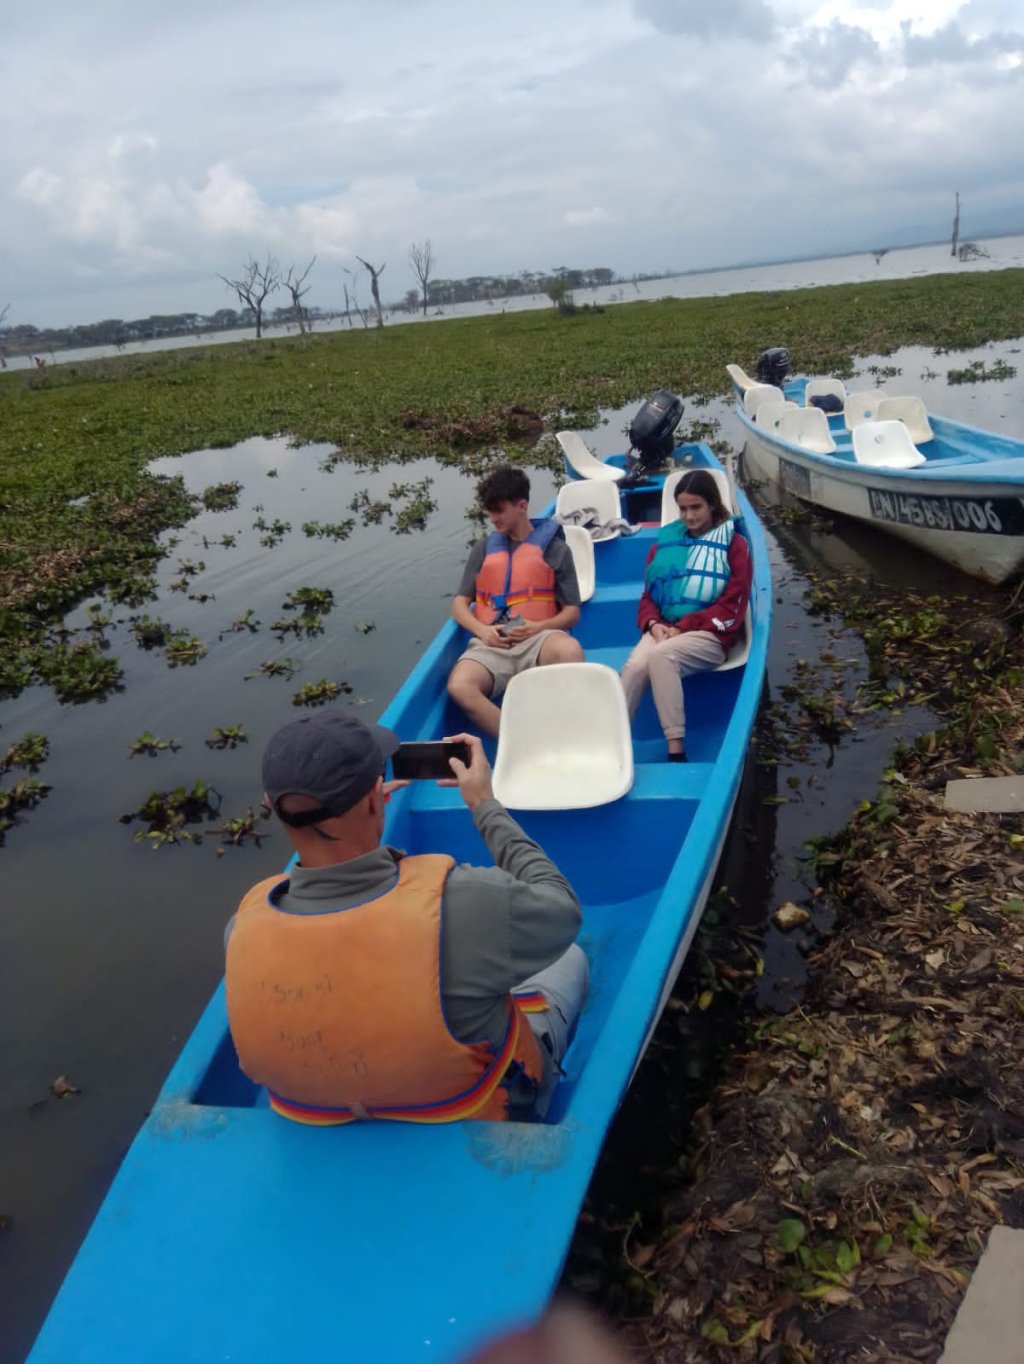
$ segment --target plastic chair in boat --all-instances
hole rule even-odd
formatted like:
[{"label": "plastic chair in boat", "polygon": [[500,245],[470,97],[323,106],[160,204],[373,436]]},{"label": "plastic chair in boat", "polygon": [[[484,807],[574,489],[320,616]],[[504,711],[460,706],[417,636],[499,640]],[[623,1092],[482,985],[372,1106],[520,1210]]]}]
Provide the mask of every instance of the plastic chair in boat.
[{"label": "plastic chair in boat", "polygon": [[910,469],[926,463],[926,458],[916,448],[909,432],[902,420],[889,420],[863,421],[852,433],[854,459],[858,463],[870,466],[894,469]]},{"label": "plastic chair in boat", "polygon": [[[694,470],[677,470],[666,477],[662,491],[661,514],[661,524],[665,525],[678,520],[679,512],[675,499],[675,491],[678,484],[685,474]],[[711,474],[718,486],[723,504],[730,515],[735,515],[737,511],[734,494],[727,475],[724,470],[709,468],[701,471]]]},{"label": "plastic chair in boat", "polygon": [[923,399],[918,396],[896,396],[884,398],[878,405],[877,420],[900,420],[906,426],[912,441],[916,445],[926,443],[934,438],[934,433],[931,427]]},{"label": "plastic chair in boat", "polygon": [[[621,516],[619,493],[616,483],[605,480],[587,479],[570,482],[561,487],[556,498],[555,518],[563,522],[574,514],[593,511],[602,527]],[[617,528],[590,538],[597,540],[615,539],[620,533]]]},{"label": "plastic chair in boat", "polygon": [[742,402],[744,414],[749,418],[754,419],[756,412],[763,402],[785,401],[785,395],[781,389],[773,385],[754,383],[744,391]]},{"label": "plastic chair in boat", "polygon": [[565,525],[564,530],[565,538],[572,554],[579,590],[581,603],[589,600],[595,590],[596,576],[594,543],[588,531],[583,526]]},{"label": "plastic chair in boat", "polygon": [[814,407],[803,407],[784,413],[779,423],[777,432],[780,439],[814,453],[835,453],[836,445],[830,431],[827,418],[824,412]]},{"label": "plastic chair in boat", "polygon": [[609,465],[594,455],[576,431],[567,431],[556,432],[556,438],[568,463],[577,474],[584,479],[618,481],[625,477],[625,469]]},{"label": "plastic chair in boat", "polygon": [[826,377],[809,379],[806,385],[804,397],[804,406],[811,407],[813,398],[832,397],[838,400],[839,406],[838,410],[844,410],[847,394],[845,386],[841,380]]},{"label": "plastic chair in boat", "polygon": [[788,410],[798,410],[798,404],[788,399],[781,402],[775,400],[762,402],[757,409],[754,417],[755,425],[776,433],[782,417]]},{"label": "plastic chair in boat", "polygon": [[630,791],[634,775],[631,732],[625,697],[617,671],[606,665],[585,662],[539,666],[520,673],[510,681],[502,701],[500,729],[492,782],[495,796],[506,808],[522,810],[553,810],[591,807],[615,801]]},{"label": "plastic chair in boat", "polygon": [[748,602],[743,622],[742,631],[725,659],[714,671],[718,672],[727,671],[744,665],[749,657],[753,635],[753,624],[752,605]]},{"label": "plastic chair in boat", "polygon": [[726,365],[727,373],[739,392],[744,393],[751,387],[755,385],[758,381],[752,378],[737,364],[731,363]]},{"label": "plastic chair in boat", "polygon": [[879,402],[886,396],[883,389],[848,392],[844,407],[844,423],[847,430],[851,431],[864,421],[877,419]]}]

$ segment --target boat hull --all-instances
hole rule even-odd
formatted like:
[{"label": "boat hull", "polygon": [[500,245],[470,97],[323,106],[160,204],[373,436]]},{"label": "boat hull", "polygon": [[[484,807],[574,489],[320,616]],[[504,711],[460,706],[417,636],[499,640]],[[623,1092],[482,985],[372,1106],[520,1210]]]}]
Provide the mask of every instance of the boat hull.
[{"label": "boat hull", "polygon": [[[761,427],[737,410],[746,432],[743,460],[746,478],[772,485],[805,502],[866,523],[947,562],[963,572],[997,585],[1024,571],[1024,444],[933,417],[937,445],[950,455],[929,457],[926,464],[906,471],[856,464],[842,445],[835,456],[806,450]],[[842,441],[841,429],[833,422],[833,434]]]},{"label": "boat hull", "polygon": [[[591,989],[546,1123],[467,1122],[434,1126],[369,1122],[325,1130],[286,1122],[238,1068],[220,988],[184,1049],[124,1163],[58,1295],[30,1357],[33,1364],[126,1359],[148,1363],[299,1358],[330,1348],[351,1359],[457,1361],[493,1335],[535,1319],[554,1290],[605,1134],[646,1046],[696,931],[734,805],[763,688],[771,605],[767,550],[752,508],[740,497],[754,564],[752,646],[743,666],[686,679],[688,764],[669,764],[649,696],[633,722],[634,785],[624,798],[592,809],[512,812],[573,883],[583,907],[582,944],[591,962]],[[596,545],[597,587],[576,631],[588,659],[620,668],[636,638],[636,609],[644,561],[657,527],[645,524],[635,535]],[[412,853],[442,850],[479,865],[486,853],[457,791],[418,781],[389,803],[385,840]],[[406,740],[457,732],[443,681],[463,646],[463,634],[450,622],[436,636],[381,718]],[[628,494],[631,521],[646,520],[661,503],[657,487]],[[687,447],[687,463],[715,463],[706,446]]]}]

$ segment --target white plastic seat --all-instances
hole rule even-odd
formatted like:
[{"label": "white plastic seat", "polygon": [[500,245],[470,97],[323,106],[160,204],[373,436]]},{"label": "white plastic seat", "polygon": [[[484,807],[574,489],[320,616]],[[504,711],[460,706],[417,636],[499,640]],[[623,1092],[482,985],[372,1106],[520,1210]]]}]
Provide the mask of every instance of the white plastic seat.
[{"label": "white plastic seat", "polygon": [[[587,479],[569,482],[560,488],[556,500],[555,515],[560,521],[575,512],[593,511],[603,526],[621,516],[619,493],[615,482],[603,480]],[[616,529],[590,538],[601,540],[616,538],[620,532]]]},{"label": "white plastic seat", "polygon": [[587,530],[583,526],[565,525],[564,530],[565,538],[572,554],[575,567],[581,602],[587,601],[593,595],[596,579],[594,542]]},{"label": "white plastic seat", "polygon": [[748,601],[741,633],[736,640],[726,658],[714,671],[726,671],[742,666],[746,662],[750,652],[753,634],[753,628],[752,607]]},{"label": "white plastic seat", "polygon": [[864,421],[877,419],[879,402],[886,396],[883,389],[848,392],[844,407],[844,421],[846,429],[851,431]]},{"label": "white plastic seat", "polygon": [[728,375],[739,392],[744,393],[759,381],[750,377],[739,365],[730,363],[726,365]]},{"label": "white plastic seat", "polygon": [[784,413],[778,425],[777,433],[780,439],[814,453],[835,453],[836,445],[829,429],[828,420],[824,412],[814,407],[803,407]]},{"label": "white plastic seat", "polygon": [[785,396],[781,388],[769,384],[754,383],[744,391],[742,402],[744,414],[749,418],[753,419],[758,408],[763,402],[774,401],[785,401]]},{"label": "white plastic seat", "polygon": [[612,466],[604,462],[593,454],[576,431],[566,431],[556,432],[556,438],[569,465],[583,478],[597,480],[620,481],[625,475],[625,469]]},{"label": "white plastic seat", "polygon": [[[685,469],[676,471],[666,477],[663,487],[661,510],[661,524],[666,525],[679,519],[679,510],[675,500],[675,490],[681,479],[688,473],[694,471]],[[710,474],[718,486],[723,504],[731,516],[736,514],[734,495],[727,475],[724,470],[710,468],[701,470]]]},{"label": "white plastic seat", "polygon": [[926,463],[926,458],[916,449],[906,426],[900,420],[877,420],[860,423],[852,433],[854,459],[860,464],[893,469],[913,468]]},{"label": "white plastic seat", "polygon": [[844,408],[847,395],[845,385],[841,380],[826,377],[807,380],[804,397],[804,406],[811,406],[811,398],[818,397],[833,396],[839,400],[840,408]]},{"label": "white plastic seat", "polygon": [[625,697],[617,671],[604,665],[584,662],[533,667],[512,678],[502,701],[499,737],[492,784],[496,798],[507,808],[522,810],[549,810],[593,807],[619,799],[629,791],[634,777],[631,732]]},{"label": "white plastic seat", "polygon": [[774,400],[762,402],[757,408],[754,418],[755,424],[770,431],[777,431],[779,423],[784,413],[790,410],[798,410],[798,404],[788,399],[781,402]]},{"label": "white plastic seat", "polygon": [[900,420],[907,428],[914,445],[922,444],[934,439],[934,433],[929,422],[924,402],[919,396],[895,396],[886,398],[878,404],[877,420]]}]

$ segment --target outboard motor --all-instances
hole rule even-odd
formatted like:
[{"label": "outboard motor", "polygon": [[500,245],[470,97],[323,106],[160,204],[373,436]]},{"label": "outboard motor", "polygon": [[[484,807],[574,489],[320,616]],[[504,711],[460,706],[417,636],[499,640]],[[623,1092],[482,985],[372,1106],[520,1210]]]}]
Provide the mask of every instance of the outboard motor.
[{"label": "outboard motor", "polygon": [[684,401],[678,396],[662,388],[649,398],[632,420],[628,431],[631,449],[636,451],[636,458],[627,462],[627,477],[632,481],[660,469],[673,449],[673,434],[681,419]]},{"label": "outboard motor", "polygon": [[756,370],[756,376],[759,382],[776,386],[781,388],[791,366],[790,353],[786,347],[772,347],[762,352],[757,361]]}]

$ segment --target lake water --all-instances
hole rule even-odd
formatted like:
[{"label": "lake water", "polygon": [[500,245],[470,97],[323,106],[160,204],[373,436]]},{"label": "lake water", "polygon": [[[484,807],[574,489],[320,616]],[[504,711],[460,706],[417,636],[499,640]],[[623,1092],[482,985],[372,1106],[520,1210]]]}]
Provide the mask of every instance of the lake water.
[{"label": "lake water", "polygon": [[[292,714],[297,687],[326,678],[351,685],[347,703],[374,719],[446,616],[473,529],[466,517],[475,481],[427,460],[370,474],[347,464],[325,468],[327,449],[260,440],[155,463],[156,471],[181,473],[193,491],[227,480],[243,484],[237,510],[202,513],[182,531],[159,571],[159,599],[141,609],[203,639],[208,653],[193,667],[170,668],[159,649],[146,652],[129,635],[130,610],[112,605],[105,639],[124,667],[124,690],[100,704],[61,707],[43,687],[0,704],[3,747],[31,730],[48,735],[52,754],[39,773],[53,791],[9,832],[1,852],[5,891],[0,942],[0,1214],[10,1220],[0,1239],[0,1360],[20,1359],[147,1109],[222,972],[223,925],[249,884],[281,867],[289,849],[269,824],[263,846],[226,847],[210,832],[199,845],[150,849],[120,819],[154,791],[206,780],[219,792],[223,817],[239,815],[259,800],[258,756],[269,733]],[[744,832],[743,915],[763,929],[771,907],[810,891],[800,847],[811,835],[838,830],[861,799],[872,796],[895,738],[926,723],[927,716],[874,716],[834,752],[821,745],[778,769],[777,789],[786,799]],[[792,677],[795,659],[839,648],[848,656],[850,685],[865,674],[860,640],[834,623],[807,617],[802,604],[809,573],[851,563],[936,590],[976,591],[982,606],[999,598],[871,530],[845,526],[827,537],[798,525],[770,539],[777,607],[768,679],[775,694]],[[1024,430],[1021,380],[950,387],[944,380],[950,358],[910,349],[879,363],[902,368],[899,387],[924,394],[932,410],[998,430]],[[398,535],[390,517],[366,526],[349,505],[362,495],[387,502],[392,486],[425,480],[437,505],[423,531]],[[289,593],[302,586],[330,588],[336,600],[322,636],[279,641],[271,631]],[[771,970],[761,1001],[770,1006],[802,977],[803,961],[786,943],[770,939]],[[606,416],[589,440],[604,453],[623,447],[620,433],[635,407]],[[716,420],[735,448],[741,428],[725,402],[714,402],[683,417]],[[305,536],[304,521],[339,522],[350,516],[358,525],[342,543]],[[129,757],[132,742],[145,731],[182,746],[153,757]],[[233,750],[206,746],[215,727],[242,725],[250,741]],[[294,678],[252,676],[265,660],[295,659]],[[1008,342],[966,356],[1019,363],[1019,343]],[[291,526],[274,546],[262,545],[259,519]],[[63,1074],[82,1092],[66,1099],[50,1096],[50,1083]],[[550,475],[533,475],[536,507],[554,491]],[[201,565],[182,592],[172,588],[186,564]],[[87,624],[87,602],[67,620],[72,628]],[[256,630],[230,628],[251,610]],[[618,1122],[630,1122],[631,1098]]]},{"label": "lake water", "polygon": [[[877,260],[872,252],[767,265],[745,266],[575,291],[576,302],[602,305],[673,297],[688,298],[732,295],[737,293],[785,290],[864,281],[891,280],[941,273],[965,274],[1024,265],[1024,234],[977,242],[989,255],[966,263],[952,259],[948,243],[891,250]],[[47,363],[62,363],[152,351],[255,339],[255,330],[249,329],[131,343],[121,349],[105,346],[44,353]],[[547,295],[535,294],[450,306],[423,314],[386,310],[386,325],[428,322],[437,318],[481,315],[491,312],[518,312],[552,307]],[[317,332],[344,328],[353,324],[340,317],[317,324]],[[7,357],[8,368],[25,368],[35,364],[32,355]],[[295,324],[263,328],[266,337],[294,334]]]}]

